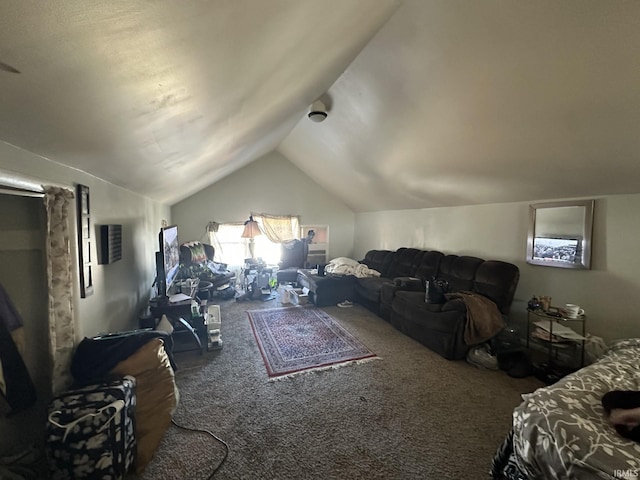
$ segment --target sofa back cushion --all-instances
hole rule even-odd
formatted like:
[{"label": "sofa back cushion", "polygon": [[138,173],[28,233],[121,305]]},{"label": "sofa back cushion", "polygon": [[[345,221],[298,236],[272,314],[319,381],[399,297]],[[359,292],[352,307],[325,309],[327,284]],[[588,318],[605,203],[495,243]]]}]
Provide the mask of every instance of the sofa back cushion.
[{"label": "sofa back cushion", "polygon": [[368,266],[367,267],[377,271],[384,277],[396,253],[389,250],[371,250],[366,253],[365,258],[360,262]]},{"label": "sofa back cushion", "polygon": [[429,280],[433,277],[437,275],[438,270],[440,263],[444,256],[443,252],[435,251],[425,251],[422,257],[422,259],[415,272],[413,276],[419,278],[423,280]]},{"label": "sofa back cushion", "polygon": [[306,240],[302,239],[294,239],[294,240],[283,242],[281,245],[281,257],[279,265],[279,269],[298,268],[305,268],[308,254],[308,244]]},{"label": "sofa back cushion", "polygon": [[387,271],[383,276],[391,278],[410,276],[414,276],[415,272],[421,261],[424,251],[414,248],[401,247],[397,250]]},{"label": "sofa back cushion", "polygon": [[508,314],[515,292],[519,279],[519,270],[517,266],[507,262],[491,260],[482,262],[477,269],[474,282],[474,291],[492,300],[503,314]]},{"label": "sofa back cushion", "polygon": [[447,255],[442,258],[437,276],[438,279],[446,280],[449,284],[449,292],[468,291],[474,291],[474,281],[477,269],[484,260],[476,257],[466,256]]},{"label": "sofa back cushion", "polygon": [[204,264],[208,261],[213,261],[215,250],[213,246],[196,241],[183,243],[180,247],[180,262],[188,266],[192,264]]}]

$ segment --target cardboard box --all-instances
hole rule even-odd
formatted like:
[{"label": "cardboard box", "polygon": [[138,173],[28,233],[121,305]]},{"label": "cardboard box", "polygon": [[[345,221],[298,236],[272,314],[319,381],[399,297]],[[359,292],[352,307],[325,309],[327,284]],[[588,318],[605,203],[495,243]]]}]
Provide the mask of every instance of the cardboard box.
[{"label": "cardboard box", "polygon": [[307,304],[309,300],[309,296],[308,294],[309,290],[306,288],[295,288],[290,290],[289,294],[290,298],[290,302],[295,305],[303,305]]}]

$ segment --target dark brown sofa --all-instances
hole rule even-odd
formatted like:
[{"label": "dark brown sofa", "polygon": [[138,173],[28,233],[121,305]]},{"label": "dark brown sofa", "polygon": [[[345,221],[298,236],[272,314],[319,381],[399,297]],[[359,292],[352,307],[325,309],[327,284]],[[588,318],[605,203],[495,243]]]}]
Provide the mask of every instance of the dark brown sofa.
[{"label": "dark brown sofa", "polygon": [[368,251],[361,263],[366,264],[370,268],[379,271],[382,275],[379,277],[368,277],[356,279],[354,290],[357,301],[380,316],[380,292],[384,284],[393,284],[395,278],[413,276],[425,252],[415,248],[409,248],[403,247],[394,252],[386,250],[376,250]]},{"label": "dark brown sofa", "polygon": [[402,248],[394,252],[383,250],[373,250],[367,253],[362,263],[381,272],[381,277],[355,279],[355,300],[390,322],[394,327],[448,359],[463,359],[470,346],[464,342],[464,332],[467,316],[466,304],[460,299],[449,300],[442,304],[430,304],[425,302],[424,282],[435,278],[447,281],[451,292],[469,291],[487,298],[494,302],[503,316],[508,314],[519,279],[519,268],[511,263],[493,260],[488,261],[470,256],[445,255],[436,251],[422,251],[411,248]]}]

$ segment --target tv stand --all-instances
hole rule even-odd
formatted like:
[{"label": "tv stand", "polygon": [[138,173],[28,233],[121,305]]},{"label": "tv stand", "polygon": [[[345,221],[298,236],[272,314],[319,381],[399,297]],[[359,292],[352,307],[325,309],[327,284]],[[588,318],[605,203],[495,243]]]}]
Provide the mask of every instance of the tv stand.
[{"label": "tv stand", "polygon": [[150,300],[150,305],[165,306],[166,306],[170,303],[169,301],[169,297],[167,296],[158,296]]},{"label": "tv stand", "polygon": [[204,350],[200,336],[202,335],[199,329],[203,331],[205,330],[203,317],[195,317],[196,328],[185,318],[192,318],[191,307],[191,299],[180,302],[170,303],[168,297],[157,297],[149,301],[149,308],[151,314],[155,320],[156,325],[164,314],[172,325],[174,329],[173,334],[182,333],[187,333],[193,340],[195,345],[193,349],[198,349],[202,355]]}]

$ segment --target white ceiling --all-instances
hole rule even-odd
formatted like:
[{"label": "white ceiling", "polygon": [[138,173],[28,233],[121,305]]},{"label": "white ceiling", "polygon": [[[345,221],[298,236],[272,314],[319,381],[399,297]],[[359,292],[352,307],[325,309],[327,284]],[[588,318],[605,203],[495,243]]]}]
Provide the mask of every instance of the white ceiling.
[{"label": "white ceiling", "polygon": [[[163,202],[174,203],[276,149],[356,211],[366,211],[516,201],[640,192],[640,2],[619,0],[279,0],[148,1],[136,0],[2,0],[0,7],[0,61],[21,71],[20,75],[0,70],[0,139]],[[313,124],[304,116],[309,105],[323,94],[330,102],[329,119]]]}]

